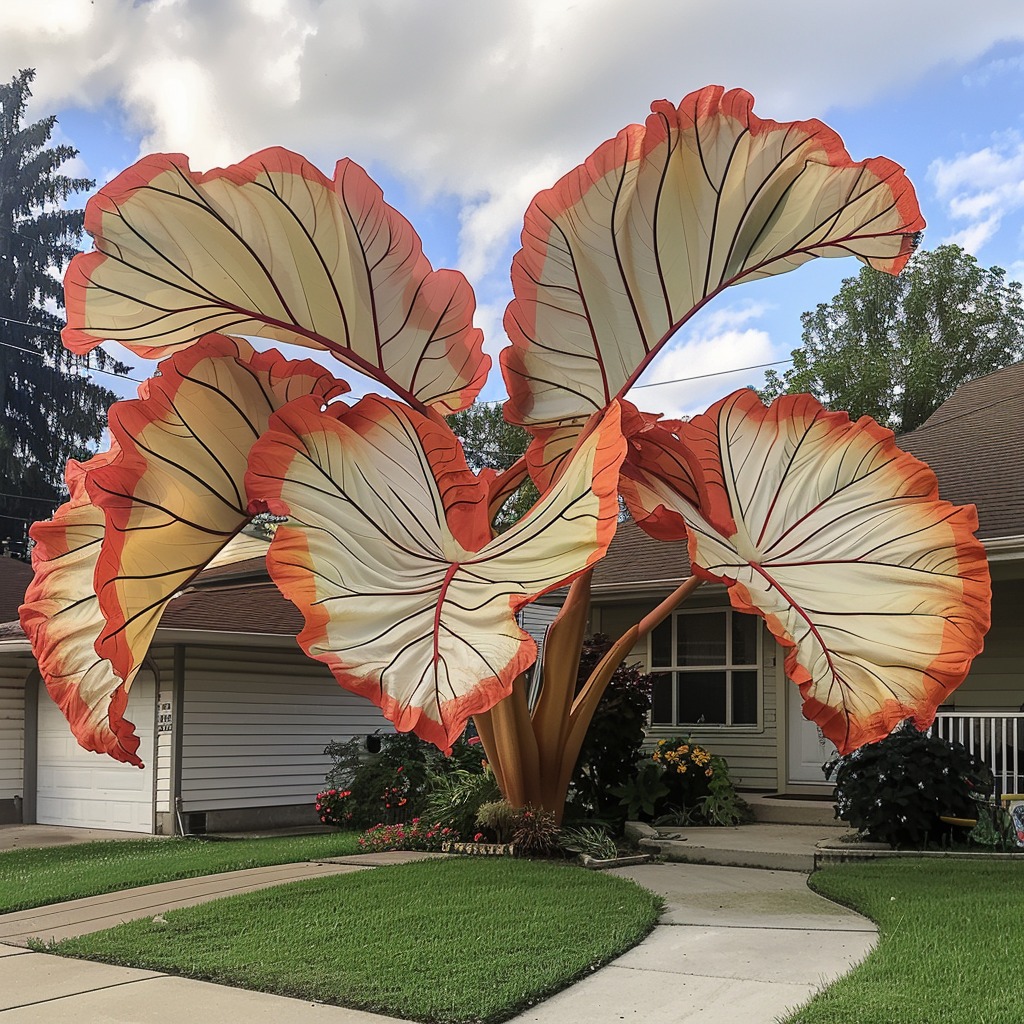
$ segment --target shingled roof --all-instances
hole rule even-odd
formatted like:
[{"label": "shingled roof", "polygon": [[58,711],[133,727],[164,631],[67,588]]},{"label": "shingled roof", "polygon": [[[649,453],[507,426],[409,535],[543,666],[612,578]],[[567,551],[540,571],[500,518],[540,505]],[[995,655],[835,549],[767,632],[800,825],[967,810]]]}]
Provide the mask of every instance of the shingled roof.
[{"label": "shingled roof", "polygon": [[976,503],[979,516],[979,537],[984,541],[1024,536],[1024,361],[986,375],[963,385],[920,427],[897,438],[899,445],[930,465],[938,477],[941,497],[956,504]]},{"label": "shingled roof", "polygon": [[[921,427],[896,439],[901,447],[928,463],[938,476],[941,497],[955,504],[977,504],[979,516],[979,537],[984,541],[1024,537],[1024,362],[1017,363],[962,385]],[[685,542],[665,543],[653,540],[631,521],[620,525],[606,556],[594,572],[593,589],[596,594],[609,597],[618,591],[670,590],[691,574]]]},{"label": "shingled roof", "polygon": [[7,556],[0,556],[0,624],[18,619],[18,609],[23,600],[26,589],[33,576],[33,571],[30,565]]}]

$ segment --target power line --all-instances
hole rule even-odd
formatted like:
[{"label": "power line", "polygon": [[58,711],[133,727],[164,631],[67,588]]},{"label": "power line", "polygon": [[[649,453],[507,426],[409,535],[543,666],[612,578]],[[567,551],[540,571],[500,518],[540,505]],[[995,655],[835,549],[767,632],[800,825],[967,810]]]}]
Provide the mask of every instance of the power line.
[{"label": "power line", "polygon": [[670,384],[681,383],[752,370],[768,368],[773,366],[782,365],[793,362],[791,358],[766,363],[747,366],[668,380],[633,385],[633,390]]},{"label": "power line", "polygon": [[[136,378],[123,374],[86,364],[82,368],[87,374],[96,373],[102,373],[136,383],[144,383],[143,379]],[[14,344],[0,341],[0,346],[8,348],[23,354],[35,356],[41,360],[45,359],[45,354],[32,349],[24,348]],[[0,321],[18,324],[24,324],[38,330],[59,335],[59,333],[46,328],[39,327],[20,321],[0,316]]]}]

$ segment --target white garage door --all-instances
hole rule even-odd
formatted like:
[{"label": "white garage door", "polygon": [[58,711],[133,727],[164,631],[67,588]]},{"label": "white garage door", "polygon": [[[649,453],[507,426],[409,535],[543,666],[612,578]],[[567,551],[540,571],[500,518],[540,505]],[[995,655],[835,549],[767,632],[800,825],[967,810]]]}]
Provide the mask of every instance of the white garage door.
[{"label": "white garage door", "polygon": [[138,676],[132,686],[128,717],[133,721],[141,741],[138,753],[145,765],[143,770],[83,749],[72,736],[67,722],[42,685],[39,692],[37,778],[37,823],[149,833],[153,832],[153,771],[155,684],[151,674],[144,672]]}]

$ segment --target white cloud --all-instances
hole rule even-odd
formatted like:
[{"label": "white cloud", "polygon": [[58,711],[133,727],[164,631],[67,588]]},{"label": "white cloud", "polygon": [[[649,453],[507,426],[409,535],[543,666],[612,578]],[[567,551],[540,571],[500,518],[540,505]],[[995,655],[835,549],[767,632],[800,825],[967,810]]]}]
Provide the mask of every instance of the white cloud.
[{"label": "white cloud", "polygon": [[1024,141],[1015,133],[1008,133],[991,145],[971,153],[961,153],[949,160],[939,159],[932,163],[929,174],[938,198],[946,204],[949,215],[954,221],[966,221],[965,226],[942,240],[955,243],[975,255],[997,232],[1006,216],[1024,207]]},{"label": "white cloud", "polygon": [[[981,8],[967,8],[958,0],[934,0],[924,20],[916,6],[862,0],[855,19],[844,6],[799,0],[759,4],[705,0],[510,0],[502,5],[463,0],[323,3],[318,0],[155,0],[146,4],[127,0],[5,0],[0,9],[0,53],[5,67],[36,66],[38,109],[119,102],[148,147],[189,153],[198,169],[225,162],[272,143],[302,151],[329,170],[338,155],[385,167],[427,197],[445,192],[462,202],[461,264],[475,273],[494,271],[496,242],[515,224],[535,183],[548,184],[626,122],[643,118],[650,99],[675,98],[710,81],[751,88],[763,112],[780,119],[821,115],[833,106],[863,104],[919,77],[928,68],[970,61],[1000,40],[1024,38],[1024,6],[1016,0],[991,0]],[[822,60],[794,60],[801,40],[828,40]]]},{"label": "white cloud", "polygon": [[642,410],[662,412],[667,417],[689,416],[702,412],[716,400],[736,389],[762,383],[763,371],[750,369],[779,358],[769,333],[761,327],[746,326],[764,316],[767,308],[754,302],[707,311],[697,328],[670,342],[628,396]]}]

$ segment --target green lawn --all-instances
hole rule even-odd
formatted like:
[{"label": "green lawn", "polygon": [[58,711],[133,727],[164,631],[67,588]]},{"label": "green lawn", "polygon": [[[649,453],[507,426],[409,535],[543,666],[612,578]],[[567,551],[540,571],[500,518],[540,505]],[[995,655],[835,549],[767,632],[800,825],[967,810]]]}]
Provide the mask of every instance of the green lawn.
[{"label": "green lawn", "polygon": [[455,858],[395,866],[281,886],[164,914],[166,924],[147,919],[55,945],[58,953],[165,971],[223,983],[426,1021],[447,1022],[499,1021],[558,990],[637,943],[656,924],[662,899],[627,880],[566,865],[497,858]]},{"label": "green lawn", "polygon": [[219,841],[187,838],[101,842],[78,845],[0,852],[0,913],[8,912],[148,884],[227,871],[358,853],[357,833],[330,833],[289,837]]},{"label": "green lawn", "polygon": [[811,888],[866,915],[880,925],[880,945],[862,964],[788,1019],[788,1024],[1020,1024],[1024,1019],[1024,863],[1018,861],[921,859],[917,858],[828,867],[811,876]]}]

